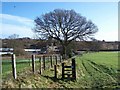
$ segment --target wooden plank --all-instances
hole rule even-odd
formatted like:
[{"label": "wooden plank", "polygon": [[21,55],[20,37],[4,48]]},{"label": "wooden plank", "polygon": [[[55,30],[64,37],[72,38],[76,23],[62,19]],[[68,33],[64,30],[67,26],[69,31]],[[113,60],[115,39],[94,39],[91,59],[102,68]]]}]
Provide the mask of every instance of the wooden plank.
[{"label": "wooden plank", "polygon": [[64,71],[73,71],[71,70],[65,70],[64,68]]},{"label": "wooden plank", "polygon": [[13,54],[12,57],[12,70],[14,79],[18,78],[17,77],[16,70],[16,61],[15,54]]},{"label": "wooden plank", "polygon": [[36,57],[43,57],[43,56],[47,57],[52,55],[54,54],[42,54],[40,55],[36,55]]},{"label": "wooden plank", "polygon": [[64,68],[72,68],[72,66],[64,66]]},{"label": "wooden plank", "polygon": [[71,75],[73,74],[65,73],[63,74],[66,75]]}]

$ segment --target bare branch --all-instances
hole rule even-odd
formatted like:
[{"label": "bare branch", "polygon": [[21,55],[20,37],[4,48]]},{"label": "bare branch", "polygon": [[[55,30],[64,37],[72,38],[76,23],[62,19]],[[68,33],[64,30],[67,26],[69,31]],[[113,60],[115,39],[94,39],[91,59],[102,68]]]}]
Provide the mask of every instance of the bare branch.
[{"label": "bare branch", "polygon": [[78,12],[77,14],[74,10],[69,10],[55,9],[54,11],[44,14],[40,17],[38,17],[34,20],[36,25],[35,26],[34,31],[41,34],[39,35],[42,37],[51,37],[61,42],[61,44],[63,44],[67,46],[70,42],[76,39],[80,39],[81,40],[89,38],[90,38],[90,39],[94,37],[92,37],[98,30],[97,26],[93,23],[91,22],[93,21],[87,21],[85,17],[81,16]]}]

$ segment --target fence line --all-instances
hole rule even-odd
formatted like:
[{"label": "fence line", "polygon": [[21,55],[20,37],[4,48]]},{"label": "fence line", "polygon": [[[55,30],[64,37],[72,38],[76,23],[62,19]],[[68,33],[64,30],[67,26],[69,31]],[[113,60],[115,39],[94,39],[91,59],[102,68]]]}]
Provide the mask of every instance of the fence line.
[{"label": "fence line", "polygon": [[[31,59],[28,60],[29,67],[30,65],[32,69],[32,71],[35,75],[36,69],[35,71],[36,67],[35,69],[36,64],[35,66],[35,62],[38,58],[39,66],[39,73],[42,74],[43,70],[46,70],[47,69],[46,65],[47,66],[49,67],[47,68],[53,68],[53,64],[55,69],[55,67],[58,68],[54,65],[57,65],[59,61],[61,64],[62,60],[60,54],[59,56],[57,55],[58,56],[54,55],[39,55],[41,56],[36,55],[32,55]],[[16,68],[16,58],[14,53],[12,56],[12,71],[14,79],[18,78],[17,77],[17,74],[16,71],[17,73]]]}]

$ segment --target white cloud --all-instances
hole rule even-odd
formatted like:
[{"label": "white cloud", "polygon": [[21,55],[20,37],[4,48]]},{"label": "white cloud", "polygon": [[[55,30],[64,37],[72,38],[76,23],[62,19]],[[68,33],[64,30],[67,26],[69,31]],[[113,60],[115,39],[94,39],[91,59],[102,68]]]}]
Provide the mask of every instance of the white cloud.
[{"label": "white cloud", "polygon": [[0,20],[1,18],[3,22],[2,22],[0,27],[2,30],[1,29],[3,38],[5,38],[13,34],[17,34],[21,37],[33,37],[34,32],[33,34],[32,29],[33,27],[34,23],[33,25],[33,20],[23,17],[10,15],[6,14],[0,14]]},{"label": "white cloud", "polygon": [[9,36],[13,34],[17,34],[21,37],[32,37],[34,33],[32,31],[30,27],[21,26],[23,27],[14,25],[6,24],[2,24],[2,36]]},{"label": "white cloud", "polygon": [[23,17],[10,15],[8,14],[0,14],[0,19],[5,20],[13,21],[19,23],[21,23],[27,26],[28,26],[33,24],[33,20]]}]

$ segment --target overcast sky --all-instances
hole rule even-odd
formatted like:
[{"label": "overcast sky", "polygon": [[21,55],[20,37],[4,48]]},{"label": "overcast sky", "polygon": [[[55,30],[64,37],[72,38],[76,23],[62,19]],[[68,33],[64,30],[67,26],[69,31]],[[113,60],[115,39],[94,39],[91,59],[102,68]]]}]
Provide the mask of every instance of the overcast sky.
[{"label": "overcast sky", "polygon": [[13,34],[17,34],[21,37],[34,37],[34,33],[33,33],[32,29],[34,26],[34,20],[36,17],[59,8],[60,9],[73,9],[78,13],[79,13],[83,16],[84,16],[89,20],[90,20],[98,26],[99,31],[95,34],[95,38],[99,40],[112,41],[118,41],[118,3],[116,2],[96,2],[79,2],[74,3],[62,2],[41,2],[3,2],[2,5],[2,13],[0,13],[0,19],[2,19],[1,25],[2,29],[1,37],[4,38],[5,38]]}]

